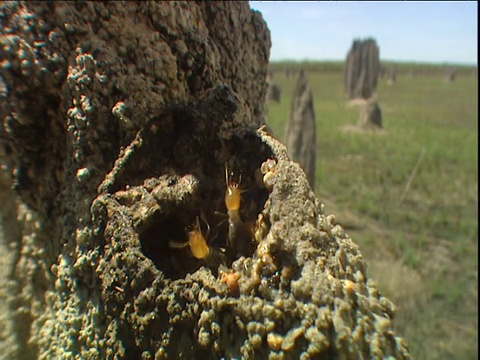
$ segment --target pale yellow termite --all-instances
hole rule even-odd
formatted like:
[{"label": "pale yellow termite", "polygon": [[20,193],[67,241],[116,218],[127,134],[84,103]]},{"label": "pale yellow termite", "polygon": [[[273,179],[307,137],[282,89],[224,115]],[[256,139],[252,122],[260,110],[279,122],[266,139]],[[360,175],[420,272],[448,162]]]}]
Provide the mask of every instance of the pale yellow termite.
[{"label": "pale yellow termite", "polygon": [[175,241],[169,241],[170,247],[175,248],[183,248],[189,246],[192,254],[195,258],[205,260],[210,254],[210,249],[207,243],[207,239],[202,233],[198,217],[197,216],[196,222],[192,229],[188,233],[188,241],[184,243],[180,243]]},{"label": "pale yellow termite", "polygon": [[241,197],[242,190],[240,186],[240,179],[238,183],[228,176],[228,170],[226,166],[225,170],[226,182],[227,187],[225,195],[225,203],[228,214],[228,221],[229,225],[228,230],[228,235],[227,250],[234,256],[247,252],[247,249],[251,247],[252,233],[251,229],[243,222],[240,215]]}]

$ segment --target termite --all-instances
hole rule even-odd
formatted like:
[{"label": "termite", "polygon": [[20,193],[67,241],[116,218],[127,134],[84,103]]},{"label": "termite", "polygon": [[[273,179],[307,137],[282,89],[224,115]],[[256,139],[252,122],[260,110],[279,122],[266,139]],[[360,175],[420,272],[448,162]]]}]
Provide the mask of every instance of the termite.
[{"label": "termite", "polygon": [[236,257],[239,255],[247,255],[251,254],[252,249],[252,231],[242,220],[240,216],[241,198],[241,191],[240,185],[241,177],[238,182],[234,181],[228,174],[228,170],[226,166],[225,169],[226,183],[227,187],[225,195],[225,203],[228,214],[228,230],[227,253],[232,255],[232,257]]},{"label": "termite", "polygon": [[192,254],[195,258],[199,259],[204,260],[208,258],[210,254],[210,249],[207,243],[207,240],[209,232],[209,227],[207,222],[208,229],[206,238],[203,234],[201,230],[198,216],[197,216],[195,225],[193,227],[188,233],[188,241],[184,243],[180,243],[172,240],[169,241],[169,246],[172,248],[183,248],[189,246]]}]

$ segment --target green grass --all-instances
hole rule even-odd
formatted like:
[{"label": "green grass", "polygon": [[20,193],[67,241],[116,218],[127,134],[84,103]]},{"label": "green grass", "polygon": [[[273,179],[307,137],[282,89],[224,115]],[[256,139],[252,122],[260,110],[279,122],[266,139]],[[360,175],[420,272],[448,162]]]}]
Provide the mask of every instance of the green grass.
[{"label": "green grass", "polygon": [[[317,127],[316,193],[321,199],[328,199],[339,223],[342,224],[342,214],[348,211],[369,225],[359,229],[346,230],[361,247],[368,263],[388,256],[401,262],[414,273],[420,276],[421,281],[412,283],[412,294],[421,294],[422,300],[415,301],[398,295],[393,284],[384,284],[385,293],[400,306],[396,321],[399,331],[405,335],[415,358],[428,359],[464,359],[477,358],[478,262],[478,78],[469,75],[473,69],[461,68],[454,83],[443,83],[444,67],[425,64],[422,72],[414,78],[406,76],[408,65],[400,66],[396,84],[390,85],[382,78],[375,92],[382,110],[385,133],[371,133],[343,132],[343,126],[357,124],[360,108],[347,106],[347,100],[343,87],[343,72],[341,63],[309,64],[308,78],[314,99]],[[269,102],[268,122],[278,138],[284,139],[284,130],[290,114],[291,99],[297,78],[286,79],[282,71],[276,71],[274,79],[282,91],[280,104]],[[407,191],[404,195],[408,180],[423,151],[424,155]],[[378,283],[381,291],[384,274],[380,272],[371,274]],[[273,64],[272,69],[283,69],[283,64]],[[405,279],[398,278],[399,288]]]}]

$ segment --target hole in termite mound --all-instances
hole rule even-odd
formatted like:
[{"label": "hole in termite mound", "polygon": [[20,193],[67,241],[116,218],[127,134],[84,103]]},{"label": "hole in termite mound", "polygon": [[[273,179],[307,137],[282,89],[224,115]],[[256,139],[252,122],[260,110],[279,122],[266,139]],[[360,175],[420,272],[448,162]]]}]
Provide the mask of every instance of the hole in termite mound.
[{"label": "hole in termite mound", "polygon": [[[216,275],[219,265],[231,266],[232,262],[242,256],[251,257],[258,245],[254,238],[253,233],[258,214],[262,211],[269,194],[262,184],[259,172],[262,163],[272,156],[270,149],[257,137],[253,130],[233,137],[227,142],[218,142],[214,148],[198,148],[200,161],[189,168],[182,168],[181,173],[192,174],[198,181],[198,190],[184,205],[175,209],[170,216],[163,215],[152,221],[148,228],[141,232],[140,239],[144,253],[166,277],[174,279],[181,278],[203,266],[207,267]],[[245,229],[251,231],[245,236],[234,236],[233,243],[229,240],[229,234],[233,233],[229,223],[233,214],[229,215],[225,202],[225,197],[228,187],[228,181],[237,182],[240,190],[240,205],[238,216]],[[209,249],[209,257],[199,258],[191,246],[189,234],[195,226],[199,229],[197,233],[203,236]],[[241,227],[237,223],[233,226],[235,231]]]}]

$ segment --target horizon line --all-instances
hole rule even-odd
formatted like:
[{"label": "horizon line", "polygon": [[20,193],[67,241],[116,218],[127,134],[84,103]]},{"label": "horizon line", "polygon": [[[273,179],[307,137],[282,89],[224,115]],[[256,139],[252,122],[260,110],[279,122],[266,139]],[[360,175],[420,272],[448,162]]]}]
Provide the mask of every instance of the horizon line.
[{"label": "horizon line", "polygon": [[[451,65],[474,67],[478,67],[478,63],[464,62],[440,61],[432,61],[410,60],[404,60],[384,59],[380,59],[380,62],[384,62],[404,64],[434,65],[446,65],[453,66]],[[284,58],[282,59],[269,60],[269,63],[280,62],[293,62],[297,63],[308,62],[345,62],[345,59],[311,59],[313,58],[295,59]]]}]

